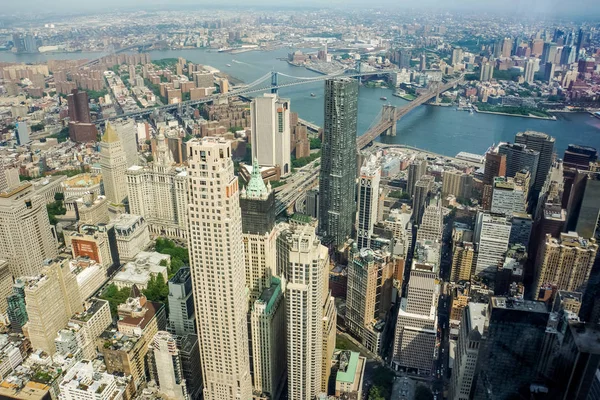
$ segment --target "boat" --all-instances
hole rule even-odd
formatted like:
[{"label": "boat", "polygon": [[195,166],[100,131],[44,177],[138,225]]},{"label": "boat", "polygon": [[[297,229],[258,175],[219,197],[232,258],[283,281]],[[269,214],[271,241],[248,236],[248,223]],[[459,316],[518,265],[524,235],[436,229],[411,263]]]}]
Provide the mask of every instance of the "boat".
[{"label": "boat", "polygon": [[231,67],[231,64],[226,64],[227,67]]},{"label": "boat", "polygon": [[379,98],[381,99],[380,100],[386,101],[387,99],[387,97],[383,96]]},{"label": "boat", "polygon": [[472,107],[469,111],[470,114],[473,114],[474,113]]},{"label": "boat", "polygon": [[310,93],[311,98],[312,97],[316,97],[315,93]]}]

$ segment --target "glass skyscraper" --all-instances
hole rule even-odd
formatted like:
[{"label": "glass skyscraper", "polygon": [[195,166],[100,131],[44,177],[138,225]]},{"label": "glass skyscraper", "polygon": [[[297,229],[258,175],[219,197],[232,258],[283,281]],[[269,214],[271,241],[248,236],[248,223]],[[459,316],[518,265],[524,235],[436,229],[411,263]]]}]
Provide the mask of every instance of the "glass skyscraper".
[{"label": "glass skyscraper", "polygon": [[320,177],[319,222],[319,232],[324,238],[339,247],[345,242],[346,238],[351,236],[355,215],[356,206],[355,201],[355,183],[357,175],[357,153],[356,146],[358,99],[358,82],[350,78],[336,78],[325,81],[325,114]]}]

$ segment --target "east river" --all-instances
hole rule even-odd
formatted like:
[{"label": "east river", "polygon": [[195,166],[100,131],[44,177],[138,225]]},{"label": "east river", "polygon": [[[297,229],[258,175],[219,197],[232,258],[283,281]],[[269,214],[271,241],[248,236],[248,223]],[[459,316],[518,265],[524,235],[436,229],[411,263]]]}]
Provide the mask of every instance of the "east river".
[{"label": "east river", "polygon": [[[421,106],[398,122],[397,136],[381,138],[383,142],[409,145],[433,152],[453,156],[462,151],[483,154],[490,145],[502,141],[513,141],[515,133],[526,130],[534,130],[547,133],[556,138],[556,150],[561,156],[569,143],[594,146],[600,150],[600,120],[585,113],[556,113],[557,121],[540,120],[527,118],[463,112],[451,107]],[[270,71],[275,71],[292,76],[311,77],[320,75],[304,68],[292,66],[279,58],[286,58],[289,48],[264,52],[254,51],[237,54],[221,53],[199,49],[151,51],[152,59],[184,57],[191,62],[213,66],[246,83],[252,82]],[[298,112],[301,118],[319,125],[323,125],[323,82],[317,82],[281,89],[279,95],[290,99],[292,110]],[[407,101],[393,96],[391,89],[361,87],[359,93],[358,135],[364,133],[374,121],[384,103],[402,106]],[[0,51],[0,61],[15,62],[41,62],[51,59],[65,59],[96,58],[100,53],[67,53],[19,55]],[[380,97],[388,97],[384,102]]]}]

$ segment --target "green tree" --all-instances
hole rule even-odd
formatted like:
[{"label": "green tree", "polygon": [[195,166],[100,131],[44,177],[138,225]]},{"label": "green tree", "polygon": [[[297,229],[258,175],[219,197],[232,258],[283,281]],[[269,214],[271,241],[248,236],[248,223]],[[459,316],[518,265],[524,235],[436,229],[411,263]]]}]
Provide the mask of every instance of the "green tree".
[{"label": "green tree", "polygon": [[415,400],[433,400],[433,394],[430,388],[424,385],[420,384],[416,387],[415,394]]},{"label": "green tree", "polygon": [[168,284],[166,283],[162,274],[155,275],[157,276],[152,276],[148,283],[147,288],[142,291],[148,300],[162,303],[167,304],[168,297],[169,291]]},{"label": "green tree", "polygon": [[368,400],[386,400],[382,393],[382,389],[378,386],[372,386],[369,391],[368,398]]},{"label": "green tree", "polygon": [[47,211],[50,223],[55,226],[58,222],[58,219],[55,217],[58,215],[65,215],[66,213],[66,209],[63,204],[63,202],[59,200],[51,203],[47,205]]},{"label": "green tree", "polygon": [[320,149],[322,145],[321,138],[320,140],[317,136],[316,138],[310,138],[310,149]]},{"label": "green tree", "polygon": [[54,198],[55,201],[64,201],[64,193],[60,192],[56,192],[58,193],[55,193]]},{"label": "green tree", "polygon": [[130,292],[130,288],[125,287],[125,288],[118,289],[115,284],[110,284],[105,290],[100,297],[105,300],[109,301],[110,310],[113,317],[117,316],[118,305],[125,302],[129,296]]}]

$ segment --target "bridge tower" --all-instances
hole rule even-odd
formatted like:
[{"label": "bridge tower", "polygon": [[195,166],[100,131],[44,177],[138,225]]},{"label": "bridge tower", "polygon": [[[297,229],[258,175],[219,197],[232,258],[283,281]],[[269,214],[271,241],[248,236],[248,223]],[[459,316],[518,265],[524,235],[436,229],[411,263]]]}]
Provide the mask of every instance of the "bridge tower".
[{"label": "bridge tower", "polygon": [[272,71],[271,74],[271,87],[272,85],[271,92],[273,94],[277,94],[278,92],[278,87],[277,89],[278,83],[278,74],[276,71]]},{"label": "bridge tower", "polygon": [[386,136],[396,136],[397,122],[395,114],[396,114],[396,107],[392,105],[388,104],[389,105],[383,105],[382,115],[381,119],[383,123],[383,121],[387,121],[391,122],[390,128],[386,129],[382,134]]}]

